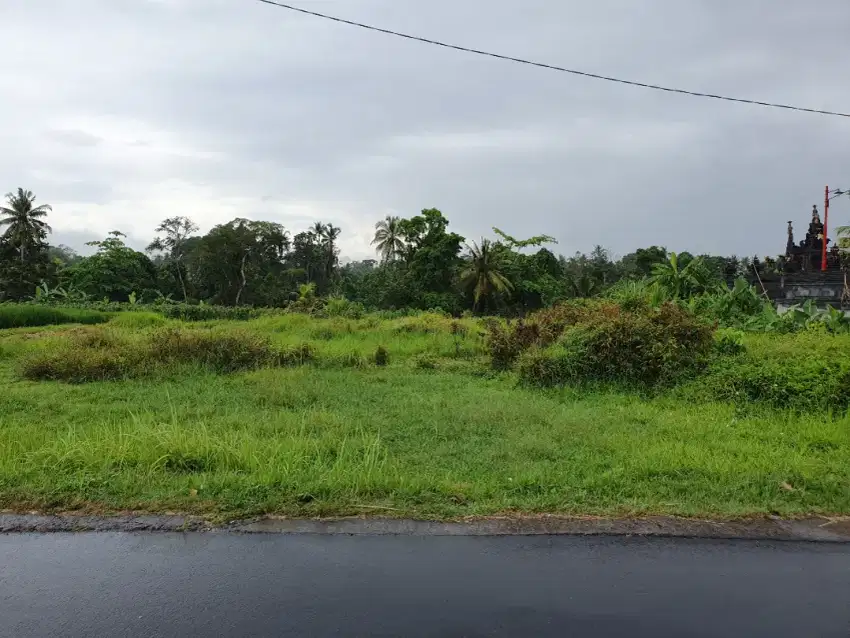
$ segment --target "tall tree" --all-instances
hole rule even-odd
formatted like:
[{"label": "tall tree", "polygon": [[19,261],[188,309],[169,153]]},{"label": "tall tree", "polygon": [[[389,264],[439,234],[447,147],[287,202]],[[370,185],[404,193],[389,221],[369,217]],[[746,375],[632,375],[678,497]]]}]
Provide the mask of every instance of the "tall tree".
[{"label": "tall tree", "polygon": [[466,246],[470,253],[468,267],[461,273],[461,284],[468,290],[472,291],[474,299],[473,309],[478,310],[481,301],[492,302],[494,295],[507,292],[513,290],[513,285],[500,271],[499,261],[492,249],[492,243],[487,239],[482,239],[480,246],[473,242],[471,246]]},{"label": "tall tree", "polygon": [[335,274],[338,264],[338,250],[336,241],[341,234],[341,229],[331,224],[327,224],[324,229],[324,244],[326,253],[325,262],[325,277],[328,282],[334,281]]},{"label": "tall tree", "polygon": [[394,261],[403,254],[405,245],[402,236],[402,231],[400,223],[400,218],[396,216],[388,216],[383,220],[379,221],[375,226],[376,231],[373,239],[371,243],[376,247],[376,251],[380,254],[382,263],[386,263]]},{"label": "tall tree", "polygon": [[72,287],[96,298],[106,298],[111,301],[126,302],[133,293],[141,299],[149,299],[155,297],[157,289],[157,274],[155,266],[146,255],[126,245],[122,239],[126,236],[119,231],[111,231],[106,239],[87,243],[97,248],[97,252],[93,255],[82,259],[64,272],[63,276]]},{"label": "tall tree", "polygon": [[237,218],[227,223],[215,226],[209,233],[199,240],[192,252],[189,267],[190,278],[201,295],[218,303],[237,304],[277,305],[285,301],[293,287],[292,279],[286,271],[285,262],[288,257],[290,244],[288,234],[280,224]]},{"label": "tall tree", "polygon": [[48,205],[35,206],[36,197],[31,191],[18,188],[16,192],[6,194],[7,206],[0,207],[0,212],[3,216],[0,220],[0,226],[7,226],[4,237],[18,250],[21,262],[25,262],[27,250],[42,244],[45,240],[48,233],[52,232],[51,228],[43,219],[53,209]]},{"label": "tall tree", "polygon": [[169,259],[173,262],[183,294],[184,302],[188,300],[188,297],[184,274],[185,269],[182,262],[186,254],[187,239],[200,228],[189,218],[184,216],[175,216],[163,220],[157,228],[156,232],[162,234],[153,240],[147,248],[148,252],[162,251],[167,253]]}]

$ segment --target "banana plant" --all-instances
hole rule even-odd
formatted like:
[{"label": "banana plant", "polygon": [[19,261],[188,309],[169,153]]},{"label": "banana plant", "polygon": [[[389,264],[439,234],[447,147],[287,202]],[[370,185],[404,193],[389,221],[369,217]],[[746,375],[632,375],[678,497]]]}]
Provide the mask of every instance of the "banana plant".
[{"label": "banana plant", "polygon": [[819,318],[829,332],[836,333],[841,333],[850,331],[850,320],[843,311],[835,308],[828,304],[826,308],[820,315]]}]

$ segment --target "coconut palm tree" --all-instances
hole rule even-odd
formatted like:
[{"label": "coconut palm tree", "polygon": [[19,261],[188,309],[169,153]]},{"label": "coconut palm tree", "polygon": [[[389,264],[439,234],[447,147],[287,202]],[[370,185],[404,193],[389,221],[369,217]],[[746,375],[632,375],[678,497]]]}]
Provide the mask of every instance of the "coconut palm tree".
[{"label": "coconut palm tree", "polygon": [[468,267],[461,273],[461,282],[465,289],[472,290],[474,297],[474,310],[478,308],[481,300],[490,300],[493,295],[513,290],[513,285],[499,270],[498,255],[492,252],[492,242],[487,239],[482,239],[480,246],[473,242],[472,246],[466,245],[470,253]]},{"label": "coconut palm tree", "polygon": [[324,239],[326,234],[327,228],[325,224],[317,220],[312,226],[310,230],[317,238]]},{"label": "coconut palm tree", "polygon": [[341,233],[341,229],[331,224],[327,224],[324,228],[324,240],[326,251],[326,277],[329,282],[332,279],[337,262],[336,240],[338,239]]},{"label": "coconut palm tree", "polygon": [[10,193],[6,195],[8,207],[0,207],[0,212],[3,216],[0,220],[0,226],[7,226],[4,236],[14,246],[18,249],[22,263],[26,259],[26,247],[34,245],[37,241],[42,240],[52,231],[51,227],[41,219],[53,210],[49,205],[34,206],[36,196],[30,191],[19,188],[16,193]]},{"label": "coconut palm tree", "polygon": [[376,230],[374,237],[371,243],[376,246],[376,250],[381,256],[382,262],[386,263],[393,261],[402,254],[404,247],[404,243],[401,236],[400,218],[395,216],[388,216],[383,220],[379,221],[375,226]]}]

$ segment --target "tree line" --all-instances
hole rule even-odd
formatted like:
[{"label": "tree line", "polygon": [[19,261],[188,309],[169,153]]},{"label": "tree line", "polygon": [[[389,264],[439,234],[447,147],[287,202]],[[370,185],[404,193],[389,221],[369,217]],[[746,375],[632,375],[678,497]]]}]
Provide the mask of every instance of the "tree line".
[{"label": "tree line", "polygon": [[[434,207],[409,218],[387,217],[376,224],[373,243],[377,258],[341,264],[338,244],[342,229],[320,222],[295,234],[276,222],[237,218],[200,235],[197,223],[185,216],[167,217],[154,230],[153,238],[144,252],[125,245],[125,235],[117,230],[90,244],[96,251],[84,257],[67,247],[50,245],[49,205],[37,205],[34,193],[20,188],[7,196],[0,213],[0,301],[20,301],[46,296],[77,303],[89,300],[204,303],[282,307],[304,296],[341,296],[373,309],[438,308],[455,314],[465,311],[517,314],[544,307],[565,299],[599,295],[621,280],[649,278],[660,263],[671,269],[670,256],[664,247],[650,246],[616,259],[600,245],[587,254],[557,255],[547,247],[558,243],[546,234],[521,240],[493,227],[494,237],[471,241],[449,230],[449,219]],[[753,263],[751,259],[681,253],[675,259],[675,268],[699,268],[701,279],[718,282],[747,273]]]}]

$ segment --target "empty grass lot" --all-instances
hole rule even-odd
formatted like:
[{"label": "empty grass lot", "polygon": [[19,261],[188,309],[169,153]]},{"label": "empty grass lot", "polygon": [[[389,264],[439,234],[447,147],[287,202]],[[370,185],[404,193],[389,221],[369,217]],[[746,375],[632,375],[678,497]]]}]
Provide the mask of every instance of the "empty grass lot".
[{"label": "empty grass lot", "polygon": [[[729,517],[775,513],[788,516],[850,513],[850,419],[841,414],[799,413],[688,399],[675,391],[647,398],[621,390],[539,389],[521,387],[513,373],[495,373],[488,366],[480,322],[427,315],[391,320],[317,319],[298,314],[247,321],[184,324],[140,314],[97,326],[54,326],[0,331],[0,507],[13,510],[178,511],[223,518],[271,513],[298,516],[363,514],[439,518],[516,513],[623,515],[664,514]],[[309,359],[221,374],[201,360],[138,354],[114,380],[77,383],[24,379],[26,367],[35,358],[82,347],[136,348],[158,330],[174,329],[215,334],[245,331],[284,353],[308,344]],[[374,364],[379,345],[389,354],[386,367]],[[766,348],[763,336],[753,342],[755,351]],[[99,359],[86,359],[79,365],[96,365]]]}]

